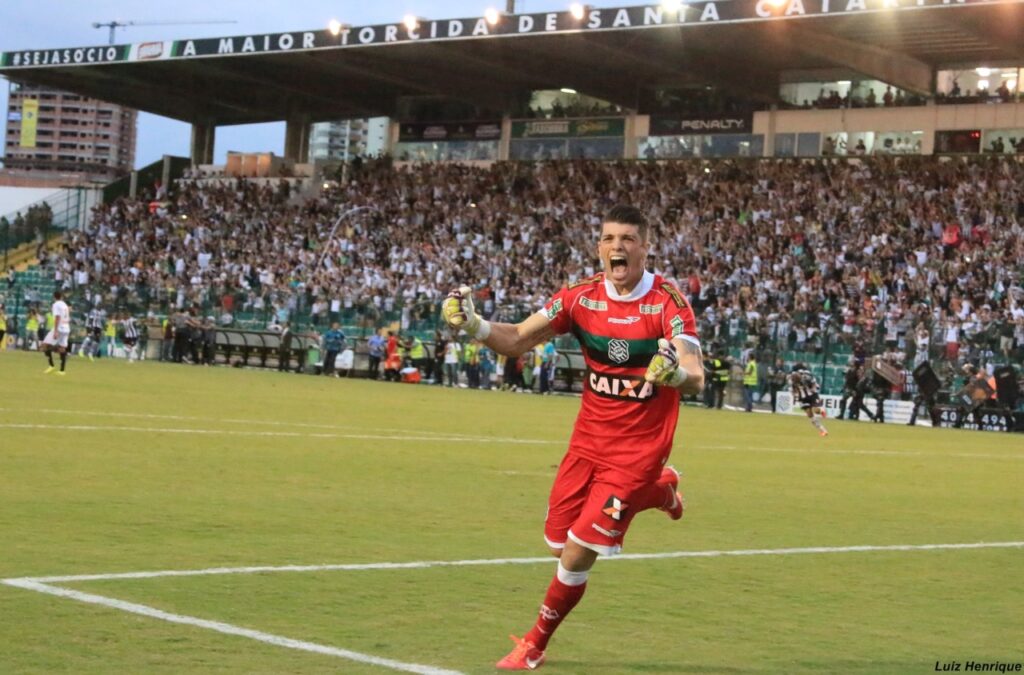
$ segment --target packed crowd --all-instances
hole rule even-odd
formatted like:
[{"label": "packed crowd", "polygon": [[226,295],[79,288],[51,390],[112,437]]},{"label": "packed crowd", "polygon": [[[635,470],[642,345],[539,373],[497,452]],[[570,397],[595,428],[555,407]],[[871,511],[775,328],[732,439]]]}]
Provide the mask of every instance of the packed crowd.
[{"label": "packed crowd", "polygon": [[[325,327],[335,319],[377,327],[390,317],[400,318],[403,329],[432,327],[443,294],[461,282],[474,285],[484,315],[509,320],[535,310],[563,283],[599,272],[594,248],[601,215],[613,204],[627,201],[641,208],[652,222],[651,266],[678,283],[693,299],[707,343],[743,336],[752,342],[779,339],[795,349],[820,349],[824,339],[868,342],[871,349],[891,343],[912,353],[922,346],[955,359],[1008,358],[1024,344],[1024,163],[1008,159],[944,160],[906,157],[845,161],[598,162],[498,163],[487,169],[445,164],[396,168],[384,160],[368,162],[325,193],[302,203],[284,187],[233,181],[216,184],[185,180],[167,201],[121,200],[98,211],[88,228],[71,233],[53,268],[60,286],[87,292],[88,301],[127,307],[137,303],[162,313],[200,305],[226,325],[239,310],[262,312],[272,320]],[[356,207],[368,208],[339,220],[340,215]]]}]

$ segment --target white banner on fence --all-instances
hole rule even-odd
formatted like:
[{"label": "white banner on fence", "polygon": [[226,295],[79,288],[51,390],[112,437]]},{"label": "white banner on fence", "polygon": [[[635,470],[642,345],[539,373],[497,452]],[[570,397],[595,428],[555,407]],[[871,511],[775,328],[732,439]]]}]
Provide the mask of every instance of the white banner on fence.
[{"label": "white banner on fence", "polygon": [[[907,424],[913,411],[913,403],[909,401],[885,400],[883,410],[885,423]],[[795,406],[791,392],[779,392],[776,401],[776,412],[786,414],[804,414],[799,405]],[[841,396],[833,395],[821,395],[822,403],[828,418],[834,419],[839,417]],[[863,403],[873,415],[877,408],[877,398],[865,398]],[[923,426],[932,426],[927,414],[923,414],[918,417],[917,423]],[[869,421],[863,414],[861,420]]]}]

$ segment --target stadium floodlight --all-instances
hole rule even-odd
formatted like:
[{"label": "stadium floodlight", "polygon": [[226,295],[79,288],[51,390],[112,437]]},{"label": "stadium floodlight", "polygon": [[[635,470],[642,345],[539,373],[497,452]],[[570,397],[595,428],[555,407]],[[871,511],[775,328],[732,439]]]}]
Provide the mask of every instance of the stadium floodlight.
[{"label": "stadium floodlight", "polygon": [[980,92],[980,90],[987,90],[989,87],[989,80],[985,79],[980,79],[977,83],[977,88]]},{"label": "stadium floodlight", "polygon": [[412,31],[416,29],[419,25],[419,18],[411,14],[406,14],[403,18],[403,23],[407,30]]},{"label": "stadium floodlight", "polygon": [[1008,90],[1013,91],[1016,89],[1018,83],[1017,79],[1012,79],[1007,81],[1006,85],[1008,89]]},{"label": "stadium floodlight", "polygon": [[495,25],[500,22],[501,16],[497,9],[492,7],[488,7],[484,13],[484,17],[488,24]]},{"label": "stadium floodlight", "polygon": [[560,88],[561,93],[571,94],[575,94],[579,93],[575,89],[567,87]]},{"label": "stadium floodlight", "polygon": [[670,12],[675,12],[679,11],[682,7],[682,0],[662,0],[661,4],[664,10]]},{"label": "stadium floodlight", "polygon": [[331,19],[328,24],[328,30],[331,34],[335,36],[339,35],[342,29],[343,25],[341,22],[335,19]]},{"label": "stadium floodlight", "polygon": [[572,3],[569,8],[569,12],[574,19],[578,21],[583,19],[586,12],[586,8],[580,3]]},{"label": "stadium floodlight", "polygon": [[991,69],[987,67],[979,67],[974,70],[980,77],[988,77],[991,73]]}]

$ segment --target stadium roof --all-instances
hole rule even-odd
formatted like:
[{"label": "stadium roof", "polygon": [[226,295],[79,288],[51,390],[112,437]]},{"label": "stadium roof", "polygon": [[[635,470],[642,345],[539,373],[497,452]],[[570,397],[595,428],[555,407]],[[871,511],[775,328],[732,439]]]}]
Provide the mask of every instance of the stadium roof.
[{"label": "stadium roof", "polygon": [[401,23],[309,31],[79,48],[17,51],[0,54],[0,73],[17,82],[52,86],[187,122],[221,125],[304,118],[318,120],[395,114],[399,98],[441,94],[501,113],[526,91],[567,87],[634,109],[640,88],[712,84],[763,101],[776,101],[782,71],[846,68],[909,90],[925,93],[933,88],[935,68],[1023,62],[1024,0],[700,0],[673,12],[657,5],[611,9],[586,7],[582,19],[565,12],[504,16],[493,26],[481,18],[421,21],[411,32]]}]

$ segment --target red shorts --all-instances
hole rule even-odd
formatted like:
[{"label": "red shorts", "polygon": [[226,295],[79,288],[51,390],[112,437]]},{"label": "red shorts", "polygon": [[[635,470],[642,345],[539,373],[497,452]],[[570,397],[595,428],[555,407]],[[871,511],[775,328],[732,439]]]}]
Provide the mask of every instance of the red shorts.
[{"label": "red shorts", "polygon": [[625,534],[633,517],[639,509],[635,507],[650,500],[651,483],[608,467],[604,467],[570,453],[565,456],[559,468],[549,499],[548,511],[545,523],[545,540],[550,547],[558,549],[563,548],[567,539],[603,555],[614,555],[620,552]]}]

